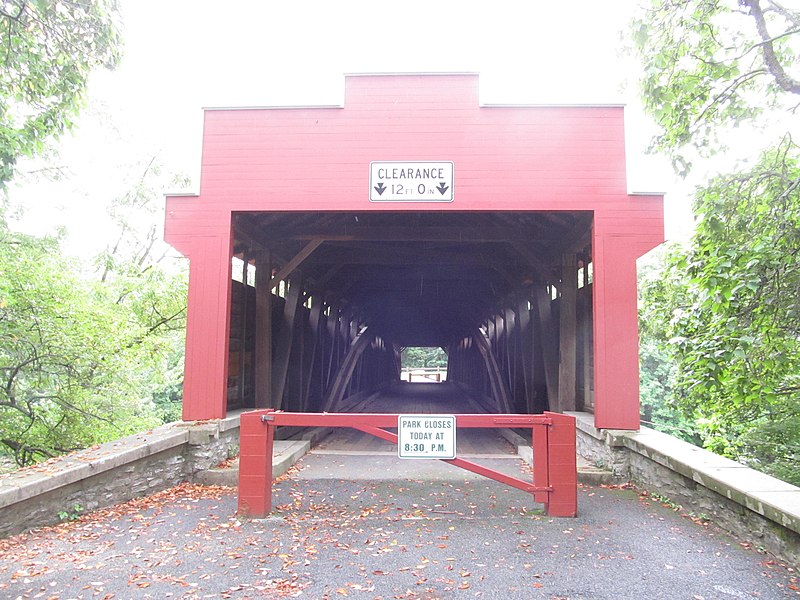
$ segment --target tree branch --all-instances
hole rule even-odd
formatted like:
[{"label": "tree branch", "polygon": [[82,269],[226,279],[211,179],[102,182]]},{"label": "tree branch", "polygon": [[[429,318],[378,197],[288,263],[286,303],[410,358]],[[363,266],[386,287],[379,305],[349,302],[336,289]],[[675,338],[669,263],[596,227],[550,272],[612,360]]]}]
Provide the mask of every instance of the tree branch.
[{"label": "tree branch", "polygon": [[116,423],[111,419],[97,415],[88,411],[84,410],[65,400],[54,395],[51,399],[52,399],[66,409],[72,410],[84,416],[108,423],[116,428]]},{"label": "tree branch", "polygon": [[18,22],[20,22],[27,8],[27,3],[23,2],[19,8],[19,12],[15,15],[13,15],[6,11],[7,10],[0,9],[0,16]]},{"label": "tree branch", "polygon": [[694,121],[693,126],[696,125],[703,120],[708,111],[724,100],[728,99],[737,88],[747,81],[758,76],[766,73],[766,70],[760,69],[743,74],[735,79],[723,90],[718,94],[716,94],[712,101],[705,107]]},{"label": "tree branch", "polygon": [[163,316],[154,323],[146,330],[144,334],[139,337],[134,339],[125,346],[127,350],[143,342],[145,338],[150,335],[163,326],[178,318],[186,312],[186,307],[183,307],[170,316]]},{"label": "tree branch", "polygon": [[795,11],[789,10],[784,7],[773,0],[767,0],[771,8],[764,11],[765,13],[769,10],[773,11],[780,15],[788,21],[797,27],[800,27],[800,15]]},{"label": "tree branch", "polygon": [[765,63],[768,69],[775,81],[783,90],[793,94],[800,94],[800,82],[789,76],[778,59],[775,53],[772,41],[773,39],[768,32],[766,22],[759,0],[740,0],[743,6],[748,6],[750,9],[750,14],[755,21],[757,31],[762,41],[761,47]]},{"label": "tree branch", "polygon": [[29,405],[27,410],[14,401],[8,402],[4,402],[0,401],[0,407],[4,407],[9,408],[18,412],[22,414],[26,417],[30,419],[36,418]]}]

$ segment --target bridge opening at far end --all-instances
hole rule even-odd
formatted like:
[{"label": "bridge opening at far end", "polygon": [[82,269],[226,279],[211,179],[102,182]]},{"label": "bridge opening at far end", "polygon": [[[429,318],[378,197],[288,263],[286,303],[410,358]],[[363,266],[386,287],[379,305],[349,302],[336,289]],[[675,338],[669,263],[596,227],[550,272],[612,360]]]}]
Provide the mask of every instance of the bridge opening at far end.
[{"label": "bridge opening at far end", "polygon": [[406,347],[401,350],[401,381],[412,383],[440,383],[447,380],[447,355],[443,348],[437,347]]}]

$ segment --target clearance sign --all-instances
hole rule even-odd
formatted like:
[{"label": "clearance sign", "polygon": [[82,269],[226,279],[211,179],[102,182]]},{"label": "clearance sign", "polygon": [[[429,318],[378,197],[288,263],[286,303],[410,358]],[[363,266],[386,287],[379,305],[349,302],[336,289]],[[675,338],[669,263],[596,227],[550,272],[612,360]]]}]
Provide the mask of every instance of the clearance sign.
[{"label": "clearance sign", "polygon": [[396,162],[377,161],[370,163],[370,202],[450,202],[454,200],[454,162],[422,162],[418,161]]},{"label": "clearance sign", "polygon": [[398,457],[402,459],[422,458],[439,459],[452,459],[456,457],[456,419],[454,415],[398,415]]}]

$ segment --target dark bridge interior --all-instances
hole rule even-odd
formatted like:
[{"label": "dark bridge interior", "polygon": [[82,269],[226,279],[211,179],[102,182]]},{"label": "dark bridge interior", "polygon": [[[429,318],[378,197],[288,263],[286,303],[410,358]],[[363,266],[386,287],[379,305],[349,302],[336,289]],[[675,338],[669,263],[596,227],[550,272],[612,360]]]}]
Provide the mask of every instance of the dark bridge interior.
[{"label": "dark bridge interior", "polygon": [[369,410],[369,395],[399,380],[399,354],[404,346],[440,346],[448,353],[448,379],[491,412],[533,412],[590,408],[592,400],[591,301],[591,243],[592,213],[588,212],[305,212],[237,213],[234,218],[234,255],[245,268],[234,269],[228,377],[228,407],[272,407],[298,411]]}]

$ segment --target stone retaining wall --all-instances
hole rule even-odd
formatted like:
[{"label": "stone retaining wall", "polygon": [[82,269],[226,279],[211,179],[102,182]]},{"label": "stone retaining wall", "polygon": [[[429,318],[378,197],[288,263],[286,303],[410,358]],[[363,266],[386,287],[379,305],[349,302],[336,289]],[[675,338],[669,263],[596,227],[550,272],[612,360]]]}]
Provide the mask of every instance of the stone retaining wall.
[{"label": "stone retaining wall", "polygon": [[599,466],[610,470],[618,480],[631,480],[649,491],[662,495],[697,516],[706,517],[741,541],[763,549],[793,565],[800,565],[800,488],[665,434],[644,427],[637,431],[599,430],[594,427],[592,414],[575,412],[578,435],[577,443],[579,455]]},{"label": "stone retaining wall", "polygon": [[227,458],[232,447],[238,447],[239,417],[238,412],[222,420],[194,423],[171,423],[141,434],[134,435],[55,459],[18,471],[0,476],[0,538],[34,528],[61,521],[59,513],[76,514],[112,505],[156,492],[193,479],[195,475],[212,467]]}]

